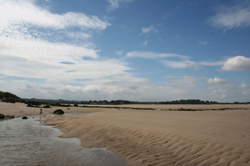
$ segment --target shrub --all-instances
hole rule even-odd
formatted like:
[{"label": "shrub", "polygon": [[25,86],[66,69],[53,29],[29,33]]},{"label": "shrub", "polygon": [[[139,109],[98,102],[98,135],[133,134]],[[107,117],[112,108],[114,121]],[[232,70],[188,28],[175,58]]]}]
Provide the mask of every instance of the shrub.
[{"label": "shrub", "polygon": [[50,105],[46,105],[42,108],[51,108]]},{"label": "shrub", "polygon": [[5,117],[5,115],[4,114],[0,114],[0,119],[4,119]]}]

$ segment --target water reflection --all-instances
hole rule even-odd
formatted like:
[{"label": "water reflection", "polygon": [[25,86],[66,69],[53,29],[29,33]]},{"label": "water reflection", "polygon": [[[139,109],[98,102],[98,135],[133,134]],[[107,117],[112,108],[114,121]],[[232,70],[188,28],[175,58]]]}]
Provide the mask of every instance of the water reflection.
[{"label": "water reflection", "polygon": [[20,119],[13,119],[15,120],[0,121],[0,165],[3,166],[126,166],[126,162],[117,155],[111,152],[104,149],[86,149],[80,147],[80,143],[78,139],[63,139],[56,137],[60,135],[60,131],[51,127],[47,126],[43,126],[37,121],[33,119],[24,120]]}]

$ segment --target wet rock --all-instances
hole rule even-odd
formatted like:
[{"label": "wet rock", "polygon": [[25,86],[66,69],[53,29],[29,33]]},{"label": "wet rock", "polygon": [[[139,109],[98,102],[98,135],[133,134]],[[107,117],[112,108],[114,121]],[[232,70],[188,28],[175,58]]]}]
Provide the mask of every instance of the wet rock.
[{"label": "wet rock", "polygon": [[27,116],[23,116],[22,118],[23,120],[27,120],[29,118]]},{"label": "wet rock", "polygon": [[54,111],[53,114],[59,115],[63,115],[64,113],[64,111],[60,109],[58,109]]}]

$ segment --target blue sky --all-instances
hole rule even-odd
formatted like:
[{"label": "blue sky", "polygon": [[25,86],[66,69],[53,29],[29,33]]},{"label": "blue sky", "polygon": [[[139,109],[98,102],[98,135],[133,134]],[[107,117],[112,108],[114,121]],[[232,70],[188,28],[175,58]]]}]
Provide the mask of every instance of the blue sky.
[{"label": "blue sky", "polygon": [[0,89],[13,92],[23,97],[50,98],[59,98],[81,100],[106,99],[110,100],[115,99],[150,101],[161,101],[178,99],[197,98],[207,100],[230,101],[250,101],[250,95],[250,0],[216,0],[212,1],[188,0],[82,0],[0,0]]}]

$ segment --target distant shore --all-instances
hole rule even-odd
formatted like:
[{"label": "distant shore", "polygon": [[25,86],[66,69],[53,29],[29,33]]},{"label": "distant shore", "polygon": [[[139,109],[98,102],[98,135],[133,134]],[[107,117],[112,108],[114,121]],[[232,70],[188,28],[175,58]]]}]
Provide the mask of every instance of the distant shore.
[{"label": "distant shore", "polygon": [[[121,109],[105,106],[105,108],[89,107],[77,107],[63,108],[67,115],[51,117],[45,120],[45,123],[58,127],[63,131],[62,137],[76,137],[80,139],[83,147],[104,147],[118,154],[129,162],[129,166],[166,166],[164,165],[172,166],[181,165],[192,166],[196,165],[207,166],[222,166],[226,165],[237,166],[250,166],[250,126],[249,122],[250,118],[250,105],[153,105],[120,105]],[[37,108],[29,108],[22,104],[14,104],[0,103],[0,113],[6,113],[16,115],[37,115],[39,112]],[[44,110],[44,118],[47,114],[51,114],[57,108],[53,107]],[[146,110],[142,108],[153,108],[153,110]],[[174,111],[174,110],[184,109],[186,111]],[[171,109],[173,111],[161,111]],[[141,109],[131,109],[131,107]],[[191,109],[196,111],[187,111]]]}]

